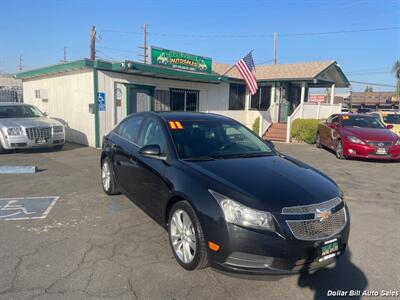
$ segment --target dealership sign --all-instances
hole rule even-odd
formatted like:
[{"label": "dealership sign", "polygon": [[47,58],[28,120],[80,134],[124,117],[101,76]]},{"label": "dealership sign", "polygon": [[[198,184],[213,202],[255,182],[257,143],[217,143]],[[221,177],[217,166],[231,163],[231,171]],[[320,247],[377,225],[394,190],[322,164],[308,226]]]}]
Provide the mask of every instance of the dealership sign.
[{"label": "dealership sign", "polygon": [[325,96],[327,95],[309,95],[309,102],[319,102],[321,103],[326,102],[327,97]]},{"label": "dealership sign", "polygon": [[210,58],[189,54],[172,50],[165,49],[156,47],[151,47],[151,60],[152,64],[165,66],[180,69],[199,72],[210,73],[212,72],[212,59]]}]

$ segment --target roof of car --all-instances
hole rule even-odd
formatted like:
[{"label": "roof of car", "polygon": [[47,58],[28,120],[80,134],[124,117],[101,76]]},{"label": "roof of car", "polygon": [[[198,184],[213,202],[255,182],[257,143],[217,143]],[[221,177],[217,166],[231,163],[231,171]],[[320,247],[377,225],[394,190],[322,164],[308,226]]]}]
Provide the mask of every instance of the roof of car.
[{"label": "roof of car", "polygon": [[165,120],[169,121],[170,120],[186,121],[189,120],[232,120],[231,118],[221,115],[212,113],[190,112],[151,112],[151,114],[154,114],[159,116]]},{"label": "roof of car", "polygon": [[11,105],[22,106],[26,105],[25,106],[29,105],[29,104],[17,102],[0,102],[0,106],[7,106]]}]

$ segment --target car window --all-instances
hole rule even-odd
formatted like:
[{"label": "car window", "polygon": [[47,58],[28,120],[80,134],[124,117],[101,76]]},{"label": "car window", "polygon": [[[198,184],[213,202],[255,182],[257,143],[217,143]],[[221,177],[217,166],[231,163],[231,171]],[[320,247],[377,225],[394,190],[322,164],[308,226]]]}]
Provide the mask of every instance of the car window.
[{"label": "car window", "polygon": [[127,119],[123,122],[125,124],[120,124],[117,128],[117,130],[121,133],[115,132],[131,142],[136,143],[138,142],[138,137],[140,128],[143,121],[143,116],[135,116]]},{"label": "car window", "polygon": [[5,106],[0,106],[0,118],[32,118],[43,117],[43,115],[41,111],[35,107],[34,106],[26,105],[9,105]]},{"label": "car window", "polygon": [[[328,124],[334,122],[333,119],[338,118],[338,115],[336,114],[331,116],[327,119],[326,123],[327,121]],[[338,122],[338,121],[339,120],[335,121]]]},{"label": "car window", "polygon": [[143,128],[141,137],[138,144],[141,146],[152,145],[159,145],[161,149],[161,153],[164,153],[165,147],[165,137],[163,131],[162,133],[161,125],[158,121],[154,119],[150,119],[147,123]]},{"label": "car window", "polygon": [[374,117],[368,116],[356,115],[354,116],[343,116],[342,121],[342,125],[346,127],[350,127],[369,128],[386,128],[380,120]]},{"label": "car window", "polygon": [[400,114],[389,114],[383,117],[385,123],[394,124],[400,124]]}]

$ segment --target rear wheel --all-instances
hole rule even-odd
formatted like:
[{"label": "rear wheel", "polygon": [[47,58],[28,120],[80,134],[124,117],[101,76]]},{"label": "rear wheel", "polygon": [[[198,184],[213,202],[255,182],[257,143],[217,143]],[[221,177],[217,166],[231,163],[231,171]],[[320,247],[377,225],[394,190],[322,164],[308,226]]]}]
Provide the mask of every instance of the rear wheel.
[{"label": "rear wheel", "polygon": [[119,194],[119,191],[117,187],[112,169],[112,166],[109,159],[105,158],[102,162],[102,168],[101,172],[102,186],[105,193],[109,195],[114,195]]},{"label": "rear wheel", "polygon": [[336,145],[336,150],[335,148],[336,156],[337,158],[342,160],[347,158],[343,155],[343,145],[341,140],[337,140]]},{"label": "rear wheel", "polygon": [[170,245],[173,253],[178,263],[184,268],[188,270],[200,269],[204,268],[208,265],[207,254],[204,237],[200,223],[191,205],[186,201],[182,201],[177,203],[173,206],[169,215],[168,229]]}]

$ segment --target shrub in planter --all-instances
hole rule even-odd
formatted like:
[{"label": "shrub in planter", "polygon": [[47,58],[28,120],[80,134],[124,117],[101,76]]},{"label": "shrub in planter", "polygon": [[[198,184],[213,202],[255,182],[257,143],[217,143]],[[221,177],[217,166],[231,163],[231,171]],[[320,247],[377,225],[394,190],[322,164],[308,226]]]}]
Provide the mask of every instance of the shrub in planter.
[{"label": "shrub in planter", "polygon": [[291,135],[295,140],[304,142],[310,144],[315,144],[317,135],[318,125],[320,121],[321,120],[309,119],[297,119],[293,121],[291,129]]},{"label": "shrub in planter", "polygon": [[260,117],[257,117],[254,122],[252,126],[252,130],[258,135],[259,134],[260,122]]}]

